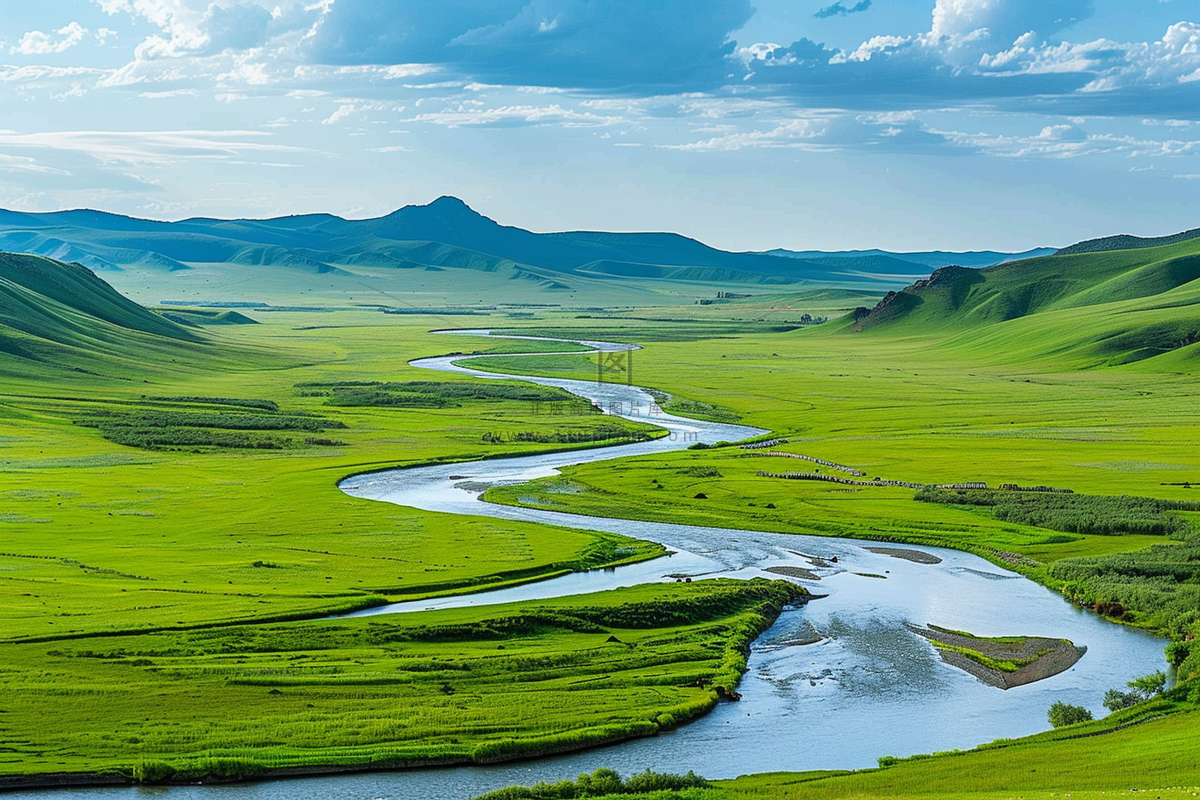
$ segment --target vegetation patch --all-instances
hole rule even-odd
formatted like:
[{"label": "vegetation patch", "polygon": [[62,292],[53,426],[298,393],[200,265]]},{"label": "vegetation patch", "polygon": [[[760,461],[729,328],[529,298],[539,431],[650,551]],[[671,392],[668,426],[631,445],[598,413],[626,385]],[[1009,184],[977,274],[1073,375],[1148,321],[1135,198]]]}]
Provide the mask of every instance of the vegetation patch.
[{"label": "vegetation patch", "polygon": [[1169,535],[1191,530],[1191,524],[1169,511],[1200,511],[1200,501],[1164,500],[1145,497],[1068,494],[1064,493],[973,490],[955,490],[928,488],[916,492],[916,501],[991,508],[993,517],[1001,521],[1046,528],[1063,532],[1096,535]]},{"label": "vegetation patch", "polygon": [[296,384],[304,396],[327,396],[326,405],[348,407],[435,408],[460,407],[464,401],[487,401],[510,400],[538,403],[569,403],[574,413],[600,413],[592,405],[562,390],[525,383],[502,383],[490,381],[411,381],[405,382],[349,381],[345,382],[308,382]]},{"label": "vegetation patch", "polygon": [[655,773],[647,770],[624,779],[615,771],[601,768],[589,774],[584,772],[574,781],[563,781],[553,784],[539,783],[529,787],[514,786],[481,795],[477,800],[573,800],[577,798],[592,798],[635,795],[642,796],[652,794],[657,797],[671,798],[678,797],[676,793],[684,790],[711,789],[713,784],[690,771],[685,775]]},{"label": "vegetation patch", "polygon": [[550,432],[542,431],[516,431],[504,433],[487,432],[482,435],[482,441],[491,444],[499,444],[507,442],[522,442],[560,444],[589,443],[619,440],[634,442],[647,441],[655,437],[649,432],[643,429],[627,427],[619,425],[602,425],[602,426],[578,430],[563,430]]},{"label": "vegetation patch", "polygon": [[[297,446],[297,440],[279,433],[294,432],[313,434],[346,427],[344,423],[305,414],[281,413],[274,402],[262,400],[239,400],[227,398],[184,397],[180,398],[147,398],[156,402],[121,410],[111,409],[97,410],[75,421],[77,425],[98,429],[105,439],[121,445],[150,450],[188,449],[193,450],[222,449],[274,450]],[[309,436],[302,438],[299,444],[342,444],[333,440]]]},{"label": "vegetation patch", "polygon": [[662,392],[651,390],[650,393],[661,409],[671,414],[686,417],[724,423],[738,423],[743,416],[734,409],[698,400],[678,397]]}]

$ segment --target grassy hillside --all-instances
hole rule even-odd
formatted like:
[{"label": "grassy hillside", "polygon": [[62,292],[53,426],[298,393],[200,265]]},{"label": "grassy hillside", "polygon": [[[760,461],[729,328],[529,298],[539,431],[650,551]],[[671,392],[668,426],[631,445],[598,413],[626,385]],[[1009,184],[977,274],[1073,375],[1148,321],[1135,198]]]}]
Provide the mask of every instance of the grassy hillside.
[{"label": "grassy hillside", "polygon": [[1200,278],[1200,241],[1193,239],[1174,244],[1133,250],[1048,256],[1011,262],[979,270],[949,266],[889,297],[869,313],[859,313],[856,328],[862,331],[884,325],[905,330],[967,328],[1000,322],[1042,312],[1147,298],[1173,291]]},{"label": "grassy hillside", "polygon": [[172,370],[228,367],[234,363],[260,361],[263,355],[248,347],[235,353],[211,344],[197,327],[180,324],[189,321],[179,316],[175,321],[155,313],[127,299],[85,267],[33,256],[0,253],[0,374],[12,379],[19,377],[78,382],[88,376],[107,376],[130,380],[129,374],[144,369]]},{"label": "grassy hillside", "polygon": [[860,335],[884,339],[928,335],[941,337],[948,347],[960,348],[973,359],[998,363],[1027,363],[1031,360],[1073,369],[1122,364],[1157,358],[1179,365],[1191,362],[1200,333],[1200,240],[1193,239],[1174,244],[1133,250],[1048,256],[978,270],[950,267],[887,297],[872,309],[860,309],[842,325]]},{"label": "grassy hillside", "polygon": [[54,341],[63,341],[72,339],[70,320],[63,318],[63,311],[72,311],[128,330],[159,335],[182,340],[192,340],[196,338],[192,333],[153,314],[120,294],[89,270],[77,264],[67,264],[40,257],[0,252],[0,285],[4,292],[4,301],[0,308],[0,317],[5,325],[33,336]]}]

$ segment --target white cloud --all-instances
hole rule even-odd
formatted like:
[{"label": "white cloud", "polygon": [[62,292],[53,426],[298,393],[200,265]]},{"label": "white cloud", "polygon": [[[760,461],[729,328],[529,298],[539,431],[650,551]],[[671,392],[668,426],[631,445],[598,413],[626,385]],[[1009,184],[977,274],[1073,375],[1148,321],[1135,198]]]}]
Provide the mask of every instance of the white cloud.
[{"label": "white cloud", "polygon": [[42,55],[62,53],[80,43],[88,33],[88,29],[82,26],[77,22],[73,21],[67,25],[49,34],[41,31],[30,31],[24,34],[16,45],[10,49],[11,53],[26,55]]},{"label": "white cloud", "polygon": [[793,148],[798,147],[815,148],[824,134],[824,130],[819,121],[803,119],[785,121],[770,129],[732,133],[686,144],[672,145],[664,145],[663,149],[698,152],[707,151],[733,151],[751,148]]},{"label": "white cloud", "polygon": [[1120,155],[1137,159],[1160,157],[1183,157],[1200,155],[1200,140],[1170,139],[1165,140],[1147,139],[1110,133],[1090,135],[1072,125],[1053,125],[1044,127],[1037,135],[1028,136],[979,133],[944,132],[945,137],[957,145],[1000,157],[1015,158],[1071,158],[1100,155]]},{"label": "white cloud", "polygon": [[962,47],[974,42],[990,42],[1008,45],[1027,33],[1042,41],[1080,20],[1090,17],[1094,10],[1092,0],[937,0],[932,16],[930,36],[953,47]]},{"label": "white cloud", "polygon": [[947,152],[951,149],[941,135],[931,131],[908,112],[857,115],[838,112],[828,112],[808,117],[779,120],[773,127],[750,131],[737,131],[686,144],[661,145],[663,149],[697,152],[728,151],[751,149],[798,149],[813,152],[828,152],[862,148],[928,152],[932,150]]},{"label": "white cloud", "polygon": [[68,67],[55,67],[44,65],[29,65],[20,67],[6,66],[0,66],[0,82],[18,84],[39,84],[57,82],[85,77],[94,77],[98,78],[108,74],[105,70],[87,67],[76,66]]},{"label": "white cloud", "polygon": [[355,112],[356,106],[352,103],[343,103],[335,111],[322,121],[322,124],[328,125],[333,124],[349,116]]},{"label": "white cloud", "polygon": [[149,23],[158,29],[139,44],[135,52],[137,59],[174,58],[231,50],[245,50],[262,45],[273,36],[290,33],[300,35],[309,31],[322,12],[320,5],[312,6],[293,0],[279,4],[266,5],[257,0],[110,0],[91,0],[109,15],[126,14]]},{"label": "white cloud", "polygon": [[879,54],[889,54],[908,46],[914,41],[912,37],[884,35],[875,36],[863,43],[856,49],[848,54],[840,55],[832,59],[831,63],[844,63],[848,61],[864,62]]},{"label": "white cloud", "polygon": [[455,107],[436,112],[423,113],[403,121],[428,123],[452,128],[493,125],[539,125],[556,124],[565,128],[600,127],[619,123],[622,118],[566,108],[559,104],[545,106],[523,105],[512,105],[489,108],[480,103],[464,101]]},{"label": "white cloud", "polygon": [[29,157],[17,156],[0,153],[0,172],[28,172],[48,174],[69,175],[67,171],[46,166],[39,163],[34,159]]},{"label": "white cloud", "polygon": [[138,57],[178,56],[202,50],[208,43],[208,37],[203,28],[205,10],[183,0],[92,0],[104,11],[110,15],[124,13],[146,20],[161,31],[146,38],[137,48]]},{"label": "white cloud", "polygon": [[303,148],[270,142],[270,134],[254,131],[185,131],[56,131],[33,133],[0,132],[0,146],[11,152],[15,150],[55,151],[85,155],[107,165],[173,164],[183,159],[204,158],[230,159],[243,157],[247,153],[280,152],[300,152]]}]

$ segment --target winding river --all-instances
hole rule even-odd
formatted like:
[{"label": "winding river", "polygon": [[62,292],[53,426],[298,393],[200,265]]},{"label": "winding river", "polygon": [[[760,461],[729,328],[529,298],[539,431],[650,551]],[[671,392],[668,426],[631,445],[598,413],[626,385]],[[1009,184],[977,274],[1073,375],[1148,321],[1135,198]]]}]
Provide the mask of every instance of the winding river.
[{"label": "winding river", "polygon": [[[720,704],[710,715],[672,732],[580,753],[515,764],[346,775],[228,786],[153,789],[173,800],[458,800],[511,784],[559,780],[604,766],[626,774],[648,768],[726,778],[753,772],[871,767],[878,757],[965,748],[999,738],[1022,736],[1046,729],[1046,708],[1055,701],[1087,706],[1100,716],[1104,690],[1163,667],[1163,640],[1079,610],[1052,591],[972,555],[935,548],[917,548],[943,559],[937,564],[916,563],[867,550],[867,541],[598,518],[483,503],[478,496],[486,485],[545,477],[568,465],[680,449],[696,442],[732,441],[764,433],[758,429],[692,420],[652,412],[653,398],[635,386],[525,376],[529,382],[563,388],[624,417],[654,422],[670,431],[667,437],[649,442],[555,454],[396,470],[351,477],[340,488],[353,496],[445,513],[488,516],[619,533],[664,544],[674,554],[650,562],[571,575],[497,591],[373,608],[359,616],[554,597],[686,576],[780,577],[764,570],[781,566],[805,567],[821,577],[808,588],[826,597],[786,612],[753,646],[740,702]],[[1034,635],[1069,638],[1089,650],[1071,670],[1034,684],[1001,691],[941,662],[930,645],[905,628],[904,623],[931,623],[984,635]],[[15,798],[141,797],[146,790],[114,789],[17,791]],[[486,378],[513,378],[455,364],[463,355],[416,360],[413,366]],[[609,351],[632,349],[629,345],[581,341],[587,348]],[[487,356],[471,358],[484,366]]]}]

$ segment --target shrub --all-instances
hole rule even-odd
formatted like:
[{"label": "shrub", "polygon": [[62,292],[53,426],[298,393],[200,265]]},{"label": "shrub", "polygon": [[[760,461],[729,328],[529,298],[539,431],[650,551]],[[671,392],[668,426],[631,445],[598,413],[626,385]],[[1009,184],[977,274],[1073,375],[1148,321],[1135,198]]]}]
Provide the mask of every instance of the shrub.
[{"label": "shrub", "polygon": [[1144,698],[1148,699],[1159,694],[1165,689],[1166,680],[1166,676],[1161,670],[1132,680],[1127,685]]},{"label": "shrub", "polygon": [[1167,645],[1165,653],[1168,663],[1175,667],[1181,666],[1188,658],[1192,651],[1193,641],[1176,641]]},{"label": "shrub", "polygon": [[161,783],[174,777],[176,773],[175,768],[165,762],[152,760],[143,760],[134,765],[132,778],[136,783],[143,784]]},{"label": "shrub", "polygon": [[1054,728],[1058,728],[1092,720],[1094,715],[1084,707],[1071,705],[1056,701],[1048,710],[1048,718],[1050,723]]},{"label": "shrub", "polygon": [[1110,689],[1106,693],[1102,702],[1105,708],[1111,712],[1115,712],[1132,706],[1138,702],[1141,698],[1136,694],[1132,692],[1127,692],[1116,689]]},{"label": "shrub", "polygon": [[917,491],[914,500],[934,503],[991,507],[994,518],[1001,521],[1046,528],[1066,533],[1104,535],[1140,534],[1147,535],[1168,535],[1188,532],[1193,529],[1185,520],[1166,512],[1200,510],[1200,504],[1193,501],[1171,501],[1145,497],[1089,495],[1028,491],[952,490],[928,488]]},{"label": "shrub", "polygon": [[640,795],[655,792],[676,792],[681,790],[711,788],[711,783],[690,771],[685,775],[654,773],[649,770],[635,774],[623,781],[618,773],[609,769],[601,768],[590,774],[581,773],[576,781],[564,781],[552,784],[539,783],[529,787],[514,786],[488,793],[476,800],[570,800],[611,795]]}]

